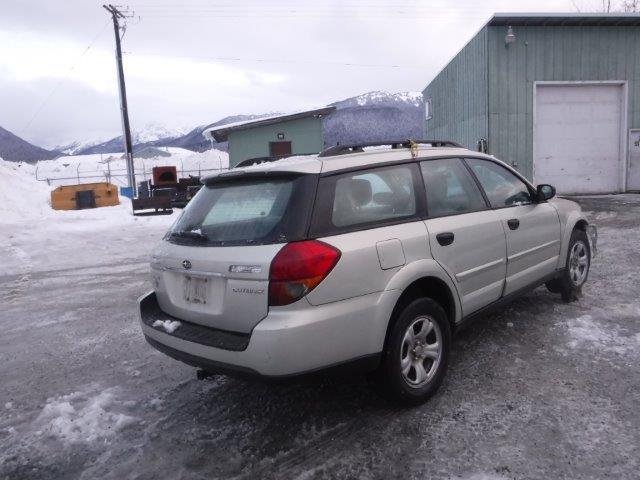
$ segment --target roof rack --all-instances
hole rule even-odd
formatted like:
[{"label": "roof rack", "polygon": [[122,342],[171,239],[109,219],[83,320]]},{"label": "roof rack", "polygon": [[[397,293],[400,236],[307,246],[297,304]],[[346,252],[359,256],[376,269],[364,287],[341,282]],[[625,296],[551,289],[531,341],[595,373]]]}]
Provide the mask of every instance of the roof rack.
[{"label": "roof rack", "polygon": [[353,153],[363,152],[365,147],[373,147],[390,145],[392,149],[407,148],[411,148],[412,145],[429,145],[432,147],[448,147],[463,148],[462,146],[452,141],[446,140],[416,140],[405,139],[401,140],[397,140],[373,142],[353,144],[343,145],[336,145],[323,150],[319,155],[319,157],[326,157],[335,156]]}]

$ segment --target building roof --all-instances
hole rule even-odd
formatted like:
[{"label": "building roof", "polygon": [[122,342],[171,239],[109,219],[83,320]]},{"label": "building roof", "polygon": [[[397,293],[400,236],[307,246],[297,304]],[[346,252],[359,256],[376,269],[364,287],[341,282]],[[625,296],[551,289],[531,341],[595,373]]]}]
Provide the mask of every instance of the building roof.
[{"label": "building roof", "polygon": [[203,136],[209,140],[213,139],[217,142],[222,142],[227,140],[230,133],[234,131],[244,130],[262,126],[276,124],[297,119],[318,116],[326,115],[334,111],[337,108],[334,106],[327,106],[325,107],[285,114],[280,114],[272,116],[264,117],[258,119],[242,121],[208,128],[203,131]]},{"label": "building roof", "polygon": [[491,26],[566,26],[640,26],[640,13],[495,13],[487,23],[486,25]]},{"label": "building roof", "polygon": [[500,13],[494,13],[470,38],[468,42],[447,61],[444,65],[431,79],[423,91],[430,86],[433,81],[455,58],[481,31],[490,26],[610,26],[640,26],[640,13],[516,13],[502,12]]}]

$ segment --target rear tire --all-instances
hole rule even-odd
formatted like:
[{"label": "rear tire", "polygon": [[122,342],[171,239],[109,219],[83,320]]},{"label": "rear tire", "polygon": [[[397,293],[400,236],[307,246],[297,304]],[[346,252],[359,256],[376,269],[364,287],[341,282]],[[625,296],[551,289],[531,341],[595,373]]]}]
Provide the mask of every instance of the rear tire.
[{"label": "rear tire", "polygon": [[587,280],[591,262],[591,253],[588,238],[585,232],[576,228],[571,234],[564,271],[561,277],[555,281],[554,287],[557,289],[557,293],[561,294],[563,301],[569,303],[578,300],[582,295],[582,288]]},{"label": "rear tire", "polygon": [[374,377],[375,385],[382,395],[394,401],[409,405],[417,405],[424,402],[437,391],[446,374],[451,345],[451,330],[445,311],[438,303],[429,298],[421,298],[411,302],[401,312],[390,333],[383,355],[381,364]]}]

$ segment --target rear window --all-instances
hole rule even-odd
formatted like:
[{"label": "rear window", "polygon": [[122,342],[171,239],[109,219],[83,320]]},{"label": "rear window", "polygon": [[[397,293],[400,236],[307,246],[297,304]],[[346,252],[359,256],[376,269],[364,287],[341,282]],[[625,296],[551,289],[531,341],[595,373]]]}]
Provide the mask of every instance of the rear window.
[{"label": "rear window", "polygon": [[263,175],[258,178],[216,180],[212,183],[203,187],[185,209],[184,213],[171,229],[167,236],[168,240],[175,243],[194,245],[216,245],[221,246],[278,243],[304,239],[309,213],[315,190],[312,175],[275,177]]}]

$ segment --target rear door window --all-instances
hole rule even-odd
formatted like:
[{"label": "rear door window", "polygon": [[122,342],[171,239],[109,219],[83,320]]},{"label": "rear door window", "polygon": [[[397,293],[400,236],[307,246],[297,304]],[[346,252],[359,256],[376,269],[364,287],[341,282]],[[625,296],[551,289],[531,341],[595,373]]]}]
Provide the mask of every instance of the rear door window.
[{"label": "rear door window", "polygon": [[169,232],[168,239],[181,244],[226,245],[242,245],[286,242],[303,238],[309,216],[309,211],[313,196],[314,186],[309,177],[317,178],[311,175],[300,176],[251,178],[238,180],[220,180],[204,186],[188,205],[183,214]]},{"label": "rear door window", "polygon": [[363,229],[401,222],[420,216],[420,198],[416,195],[417,173],[415,164],[410,164],[357,171],[328,177],[321,179],[319,190],[319,199],[312,227],[312,232],[326,234]]},{"label": "rear door window", "polygon": [[430,217],[436,217],[466,213],[487,209],[487,205],[478,186],[459,157],[424,161],[420,164],[425,183],[428,213]]}]

